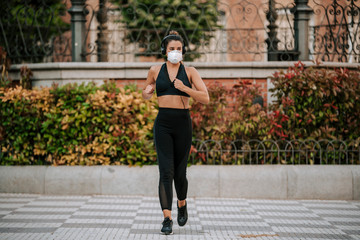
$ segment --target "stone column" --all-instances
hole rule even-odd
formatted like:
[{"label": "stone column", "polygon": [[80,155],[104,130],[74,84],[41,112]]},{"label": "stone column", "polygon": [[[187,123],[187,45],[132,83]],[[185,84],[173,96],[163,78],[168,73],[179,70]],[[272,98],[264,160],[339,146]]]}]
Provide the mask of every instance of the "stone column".
[{"label": "stone column", "polygon": [[98,63],[99,62],[107,62],[108,60],[108,52],[107,33],[107,29],[108,31],[107,24],[107,10],[106,3],[107,5],[107,0],[99,0],[99,9],[96,16],[99,23],[98,30],[98,38],[96,42],[97,46]]},{"label": "stone column", "polygon": [[71,0],[72,6],[68,11],[71,15],[71,21],[72,43],[72,61],[75,62],[79,62],[86,61],[84,51],[85,29],[86,16],[85,5],[86,0]]},{"label": "stone column", "polygon": [[269,0],[269,10],[267,14],[266,15],[268,22],[269,20],[269,25],[267,26],[269,30],[268,34],[268,38],[265,40],[267,44],[268,50],[268,61],[278,61],[278,50],[277,46],[280,41],[277,37],[277,26],[275,23],[278,17],[276,11],[275,7],[275,3],[273,0]]},{"label": "stone column", "polygon": [[308,0],[295,0],[295,4],[296,4],[295,8],[294,19],[295,41],[295,46],[297,50],[299,53],[298,59],[301,61],[308,61],[309,59],[309,22],[311,15],[313,11],[307,4],[308,4]]}]

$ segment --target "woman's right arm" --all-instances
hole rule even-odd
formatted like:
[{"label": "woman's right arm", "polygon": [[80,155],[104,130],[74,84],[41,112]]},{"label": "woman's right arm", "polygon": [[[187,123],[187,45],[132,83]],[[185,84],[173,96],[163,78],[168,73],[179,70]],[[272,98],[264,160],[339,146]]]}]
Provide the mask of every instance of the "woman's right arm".
[{"label": "woman's right arm", "polygon": [[148,74],[145,84],[145,86],[142,92],[142,95],[145,100],[146,98],[146,100],[151,98],[153,93],[155,90],[155,83],[156,67],[154,66],[152,66],[149,71]]}]

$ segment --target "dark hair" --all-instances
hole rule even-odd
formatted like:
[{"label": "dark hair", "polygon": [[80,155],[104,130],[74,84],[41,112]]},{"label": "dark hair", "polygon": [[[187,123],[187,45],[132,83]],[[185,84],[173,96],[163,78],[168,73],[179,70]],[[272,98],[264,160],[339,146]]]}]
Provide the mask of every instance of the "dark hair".
[{"label": "dark hair", "polygon": [[164,55],[166,55],[166,51],[168,43],[173,40],[180,41],[182,44],[182,54],[185,54],[186,52],[186,50],[183,38],[181,37],[177,31],[171,30],[168,35],[165,37],[163,39],[160,46],[161,46],[161,53]]}]

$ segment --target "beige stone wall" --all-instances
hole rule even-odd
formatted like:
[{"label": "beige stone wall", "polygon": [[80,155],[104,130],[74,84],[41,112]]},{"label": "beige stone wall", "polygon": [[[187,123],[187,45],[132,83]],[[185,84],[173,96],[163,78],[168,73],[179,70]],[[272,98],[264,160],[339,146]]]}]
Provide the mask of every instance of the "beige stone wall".
[{"label": "beige stone wall", "polygon": [[[264,42],[266,37],[264,29],[266,27],[263,22],[267,19],[263,10],[262,12],[263,7],[262,0],[246,1],[240,0],[228,0],[226,1],[222,0],[221,8],[225,11],[226,19],[226,29],[228,29],[228,42],[229,50],[227,60],[230,61],[264,61],[265,57],[264,54],[257,54],[253,53],[259,51],[259,49],[264,52],[265,48]],[[234,51],[234,55],[230,53]]]}]

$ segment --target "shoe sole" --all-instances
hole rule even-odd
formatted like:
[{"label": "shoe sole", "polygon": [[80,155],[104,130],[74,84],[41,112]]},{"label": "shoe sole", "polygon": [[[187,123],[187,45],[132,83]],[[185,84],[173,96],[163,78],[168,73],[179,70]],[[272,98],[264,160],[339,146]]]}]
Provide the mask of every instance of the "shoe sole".
[{"label": "shoe sole", "polygon": [[177,224],[181,227],[185,226],[187,222],[185,222],[185,223],[181,225],[179,223]]},{"label": "shoe sole", "polygon": [[182,225],[179,221],[178,219],[177,221],[178,225],[181,227],[185,226],[188,220],[187,218],[186,220]]},{"label": "shoe sole", "polygon": [[169,232],[159,232],[163,235],[173,235],[173,232],[167,233]]}]

